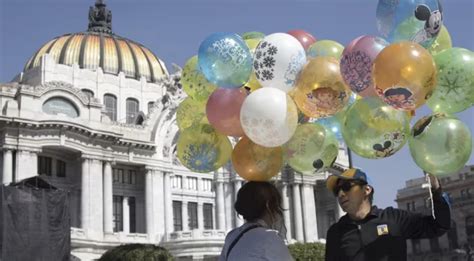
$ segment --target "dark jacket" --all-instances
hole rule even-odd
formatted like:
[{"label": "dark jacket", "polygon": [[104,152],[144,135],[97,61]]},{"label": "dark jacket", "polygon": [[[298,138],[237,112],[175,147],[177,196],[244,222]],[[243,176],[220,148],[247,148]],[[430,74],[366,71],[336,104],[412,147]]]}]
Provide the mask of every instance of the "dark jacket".
[{"label": "dark jacket", "polygon": [[406,239],[432,238],[442,236],[450,227],[450,209],[449,205],[442,195],[441,189],[433,192],[433,202],[436,220],[431,215],[427,216],[390,207],[382,210],[374,206],[368,216],[364,219],[360,221],[352,221],[347,214],[340,219],[337,223],[331,226],[327,233],[326,254],[326,261],[353,260],[358,260],[376,261],[380,260],[401,261],[407,260]]}]

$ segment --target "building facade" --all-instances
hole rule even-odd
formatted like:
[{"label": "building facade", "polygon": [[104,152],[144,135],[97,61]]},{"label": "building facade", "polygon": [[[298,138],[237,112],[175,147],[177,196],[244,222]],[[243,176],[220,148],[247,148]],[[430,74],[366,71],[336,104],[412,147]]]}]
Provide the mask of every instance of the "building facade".
[{"label": "building facade", "polygon": [[[474,258],[474,165],[466,166],[458,173],[445,176],[440,178],[442,188],[449,198],[451,206],[451,217],[452,219],[451,230],[441,237],[432,239],[410,240],[407,243],[409,260],[456,261],[467,260],[468,255]],[[400,209],[431,215],[431,203],[428,190],[423,184],[427,181],[423,178],[420,178],[406,181],[406,187],[399,190],[398,191],[396,200]]]},{"label": "building facade", "polygon": [[[87,31],[59,36],[41,46],[26,64],[24,70],[9,83],[0,83],[0,165],[2,185],[39,175],[58,187],[69,192],[71,224],[72,255],[79,260],[96,260],[110,247],[130,243],[161,244],[180,260],[214,260],[220,253],[227,231],[244,223],[232,208],[236,193],[244,182],[229,165],[213,173],[204,174],[191,172],[180,164],[176,156],[176,143],[179,132],[176,122],[176,107],[185,97],[179,86],[180,70],[170,74],[162,61],[143,45],[115,34],[111,31],[111,13],[100,0],[89,10],[89,26]],[[342,215],[335,198],[326,191],[324,180],[330,173],[339,173],[348,167],[349,161],[347,151],[342,144],[334,168],[311,176],[304,176],[285,168],[275,180],[283,195],[284,218],[288,242],[313,242],[323,239],[328,228]]]}]

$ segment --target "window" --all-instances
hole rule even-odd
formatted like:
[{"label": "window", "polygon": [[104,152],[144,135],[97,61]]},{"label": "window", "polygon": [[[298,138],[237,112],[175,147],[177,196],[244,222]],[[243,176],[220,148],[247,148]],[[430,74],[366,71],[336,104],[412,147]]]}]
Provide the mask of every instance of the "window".
[{"label": "window", "polygon": [[203,191],[212,191],[212,180],[210,179],[202,179],[203,187]]},{"label": "window", "polygon": [[66,164],[65,162],[61,160],[57,160],[56,172],[56,176],[59,177],[65,177],[66,175]]},{"label": "window", "polygon": [[120,184],[124,184],[135,185],[136,183],[137,175],[136,170],[127,169],[123,169],[113,168],[113,183]]},{"label": "window", "polygon": [[457,228],[456,223],[453,221],[452,221],[450,230],[448,231],[447,236],[448,234],[448,239],[449,249],[456,249],[459,247],[458,243]]},{"label": "window", "polygon": [[175,188],[181,189],[182,187],[182,177],[180,176],[173,176],[172,179],[172,187]]},{"label": "window", "polygon": [[149,102],[148,105],[148,115],[155,104],[155,102]]},{"label": "window", "polygon": [[135,123],[134,121],[139,111],[139,103],[136,99],[130,98],[129,97],[126,101],[126,123],[131,124]]},{"label": "window", "polygon": [[415,254],[419,254],[421,251],[421,247],[420,240],[418,239],[412,239],[411,242],[412,240],[412,245],[413,253]]},{"label": "window", "polygon": [[466,219],[466,230],[467,240],[469,244],[469,245],[474,246],[474,216],[468,216]]},{"label": "window", "polygon": [[130,218],[129,216],[130,224],[130,233],[136,233],[136,204],[135,197],[129,197],[129,202],[128,200],[129,208],[129,212]]},{"label": "window", "polygon": [[113,168],[113,183],[123,183],[124,178],[123,175],[123,169],[119,169]]},{"label": "window", "polygon": [[188,225],[190,230],[199,228],[198,227],[198,222],[197,207],[197,203],[193,202],[188,202]]},{"label": "window", "polygon": [[174,227],[174,231],[182,231],[182,202],[180,201],[173,201],[172,206],[173,204],[173,217]]},{"label": "window", "polygon": [[113,231],[116,232],[123,231],[123,196],[118,196],[114,195],[113,198],[113,222],[114,226]]},{"label": "window", "polygon": [[104,97],[105,112],[108,117],[113,121],[116,121],[117,119],[117,98],[113,95],[109,94],[105,94]]},{"label": "window", "polygon": [[213,205],[209,203],[204,203],[203,206],[204,225],[204,229],[211,230],[213,229]]},{"label": "window", "polygon": [[53,97],[55,98],[51,98],[44,103],[42,107],[43,112],[44,112],[51,115],[65,115],[72,118],[76,118],[79,116],[79,112],[72,102],[64,98],[60,97]]},{"label": "window", "polygon": [[38,156],[38,174],[40,175],[44,175],[51,176],[52,174],[52,167],[51,169],[52,160],[50,157]]},{"label": "window", "polygon": [[440,250],[440,248],[438,238],[431,238],[429,239],[431,251],[434,252],[439,252]]},{"label": "window", "polygon": [[90,99],[94,97],[94,92],[90,90],[86,89],[82,89],[81,91]]},{"label": "window", "polygon": [[198,179],[195,177],[189,177],[186,179],[188,179],[187,183],[189,191],[190,190],[197,190],[197,183]]}]

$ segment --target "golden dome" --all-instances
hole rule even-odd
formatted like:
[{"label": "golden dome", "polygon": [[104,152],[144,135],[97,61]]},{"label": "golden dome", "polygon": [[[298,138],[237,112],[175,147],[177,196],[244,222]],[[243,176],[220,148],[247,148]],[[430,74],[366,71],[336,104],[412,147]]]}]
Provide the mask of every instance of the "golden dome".
[{"label": "golden dome", "polygon": [[122,71],[126,77],[138,79],[144,76],[148,82],[156,82],[158,78],[168,74],[165,64],[147,48],[140,44],[112,33],[111,28],[111,15],[110,11],[106,9],[103,1],[98,0],[95,5],[89,12],[89,27],[88,31],[79,33],[69,34],[57,37],[43,45],[29,60],[25,66],[24,71],[40,66],[41,57],[45,54],[51,55],[55,61],[59,64],[69,65],[78,64],[80,68],[95,70],[100,67],[104,73],[117,75]]}]

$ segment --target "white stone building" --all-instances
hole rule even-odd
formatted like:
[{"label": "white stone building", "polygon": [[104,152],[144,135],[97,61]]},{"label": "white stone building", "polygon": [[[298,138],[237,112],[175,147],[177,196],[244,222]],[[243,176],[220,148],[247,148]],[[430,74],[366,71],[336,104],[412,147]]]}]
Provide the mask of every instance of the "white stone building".
[{"label": "white stone building", "polygon": [[[415,261],[421,260],[444,261],[456,261],[467,260],[467,256],[470,251],[473,258],[474,256],[474,165],[466,166],[459,172],[440,178],[442,189],[449,197],[451,205],[451,230],[439,238],[416,240],[408,240],[407,245],[408,259]],[[398,191],[396,200],[400,209],[404,209],[410,211],[423,213],[427,215],[431,215],[431,203],[428,190],[421,186],[427,181],[422,177],[417,179],[408,180],[405,187]]]},{"label": "white stone building", "polygon": [[[0,166],[2,183],[7,184],[36,175],[40,175],[70,193],[72,255],[81,260],[93,260],[99,258],[104,251],[114,246],[129,243],[150,243],[163,245],[181,260],[212,260],[219,254],[227,231],[243,223],[233,210],[233,202],[243,180],[227,168],[208,174],[193,173],[179,164],[175,152],[178,129],[176,122],[176,106],[183,98],[182,92],[176,88],[180,73],[169,74],[164,63],[148,49],[137,42],[119,36],[111,32],[111,16],[103,1],[98,0],[89,12],[89,27],[87,31],[59,36],[41,46],[26,64],[24,70],[9,83],[0,83]],[[324,238],[327,229],[341,214],[335,199],[325,190],[324,179],[330,172],[305,177],[285,169],[276,180],[283,194],[288,241],[311,242]],[[341,147],[339,156],[331,172],[340,172],[348,166],[349,159],[345,148]]]}]

